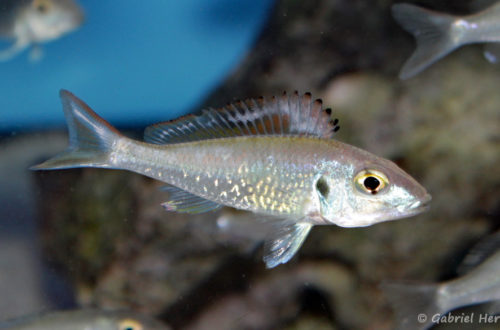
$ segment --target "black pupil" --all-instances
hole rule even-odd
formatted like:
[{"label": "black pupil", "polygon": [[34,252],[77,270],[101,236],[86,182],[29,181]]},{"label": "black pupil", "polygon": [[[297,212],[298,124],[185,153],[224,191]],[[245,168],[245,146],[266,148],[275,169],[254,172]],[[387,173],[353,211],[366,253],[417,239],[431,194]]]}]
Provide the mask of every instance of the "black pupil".
[{"label": "black pupil", "polygon": [[375,192],[380,185],[380,181],[376,178],[372,176],[365,178],[364,182],[363,183],[366,189],[370,190],[372,193]]}]

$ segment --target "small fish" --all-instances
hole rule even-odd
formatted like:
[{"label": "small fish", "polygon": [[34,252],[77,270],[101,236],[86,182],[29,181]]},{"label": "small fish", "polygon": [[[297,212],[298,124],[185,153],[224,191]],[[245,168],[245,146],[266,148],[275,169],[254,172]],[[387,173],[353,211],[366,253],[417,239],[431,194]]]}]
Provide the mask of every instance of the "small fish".
[{"label": "small fish", "polygon": [[35,316],[9,321],[5,323],[0,322],[0,329],[19,330],[167,330],[171,328],[156,320],[136,313],[125,311],[111,311],[89,310],[74,310],[70,311],[62,311],[47,313]]},{"label": "small fish", "polygon": [[84,15],[82,10],[76,2],[72,0],[0,0],[0,38],[5,38],[13,41],[12,45],[6,49],[0,50],[0,61],[6,61],[12,58],[30,46],[33,46],[29,57],[33,60],[39,59],[43,55],[39,44],[56,39],[74,30],[82,24],[84,19]]},{"label": "small fish", "polygon": [[313,100],[309,92],[300,97],[297,93],[277,97],[237,102],[219,110],[207,109],[199,116],[189,116],[147,127],[144,142],[135,141],[122,135],[71,93],[64,90],[60,93],[69,130],[70,145],[66,151],[32,169],[59,169],[79,167],[96,167],[128,170],[171,184],[166,189],[170,194],[170,200],[162,204],[166,210],[193,213],[200,213],[216,209],[223,205],[254,212],[280,223],[266,241],[264,260],[269,268],[285,263],[297,252],[313,225],[334,224],[345,227],[362,227],[383,221],[412,216],[426,210],[431,197],[421,185],[393,163],[357,148],[332,139],[334,132],[338,130],[338,120],[330,120],[331,109],[323,109],[321,100]]},{"label": "small fish", "polygon": [[[381,286],[392,304],[395,311],[397,325],[397,329],[427,329],[434,323],[436,315],[444,316],[451,310],[464,306],[488,302],[500,301],[500,232],[479,243],[466,257],[458,270],[468,270],[468,272],[453,280],[435,284],[383,283]],[[498,312],[499,303],[489,305],[488,311]],[[419,314],[426,315],[425,319],[419,318]],[[486,256],[483,261],[479,255]],[[476,267],[469,271],[472,266]],[[496,249],[491,250],[492,246]]]},{"label": "small fish", "polygon": [[[500,1],[475,14],[464,16],[455,16],[437,12],[406,3],[392,5],[392,14],[394,18],[404,29],[413,34],[416,39],[417,47],[415,51],[402,68],[399,75],[400,79],[408,79],[418,74],[432,64],[462,45],[477,43],[500,43]],[[495,48],[491,47],[485,50],[485,57],[491,62],[497,61]]]}]

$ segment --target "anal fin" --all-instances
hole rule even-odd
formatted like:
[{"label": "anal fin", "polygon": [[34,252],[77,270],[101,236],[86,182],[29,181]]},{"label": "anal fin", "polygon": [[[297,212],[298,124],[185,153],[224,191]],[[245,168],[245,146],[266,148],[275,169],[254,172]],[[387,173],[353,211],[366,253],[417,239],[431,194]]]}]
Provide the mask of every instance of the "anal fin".
[{"label": "anal fin", "polygon": [[282,222],[283,226],[282,226],[268,237],[264,245],[264,257],[263,259],[266,264],[267,268],[272,268],[289,261],[296,253],[303,243],[313,225],[311,223],[303,222],[292,223]]},{"label": "anal fin", "polygon": [[197,196],[179,188],[172,186],[166,186],[161,189],[169,193],[169,200],[161,204],[167,211],[174,211],[182,213],[198,214],[215,210],[223,206],[216,203],[198,196]]}]

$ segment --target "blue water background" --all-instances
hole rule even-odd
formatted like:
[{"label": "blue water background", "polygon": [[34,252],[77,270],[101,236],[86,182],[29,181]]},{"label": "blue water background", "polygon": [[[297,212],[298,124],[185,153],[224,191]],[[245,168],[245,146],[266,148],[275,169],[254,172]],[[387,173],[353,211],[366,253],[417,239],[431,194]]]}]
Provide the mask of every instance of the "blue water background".
[{"label": "blue water background", "polygon": [[[79,30],[53,42],[43,45],[44,57],[38,63],[29,63],[27,51],[8,62],[0,63],[0,132],[30,129],[60,127],[65,124],[58,95],[60,88],[68,89],[86,102],[97,112],[113,124],[130,126],[175,118],[191,110],[237,66],[255,41],[272,7],[272,0],[150,0],[146,1],[126,0],[119,1],[83,0],[79,3],[85,8],[86,22]],[[0,46],[6,47],[6,43],[2,42]]]}]

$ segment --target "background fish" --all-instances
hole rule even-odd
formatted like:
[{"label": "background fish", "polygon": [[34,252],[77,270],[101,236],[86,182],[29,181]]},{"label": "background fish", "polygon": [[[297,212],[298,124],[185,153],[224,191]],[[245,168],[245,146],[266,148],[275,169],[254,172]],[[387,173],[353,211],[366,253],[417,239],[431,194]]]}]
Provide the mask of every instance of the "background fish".
[{"label": "background fish", "polygon": [[[457,48],[466,44],[489,42],[500,42],[500,1],[491,6],[475,14],[464,16],[455,16],[437,12],[409,4],[396,4],[392,6],[392,13],[394,18],[404,29],[413,34],[416,39],[417,47],[415,51],[402,67],[399,75],[400,79],[409,79]],[[496,62],[495,50],[488,48],[485,52],[485,57],[492,62]]]},{"label": "background fish", "polygon": [[[402,283],[385,283],[381,286],[394,307],[398,328],[403,329],[426,329],[433,324],[432,316],[437,314],[444,315],[448,312],[459,307],[475,304],[500,300],[500,231],[479,243],[472,249],[459,267],[459,273],[467,271],[461,276],[452,280],[436,284],[421,285]],[[488,307],[487,312],[499,313],[499,304],[495,303]],[[426,315],[427,319],[423,321],[417,317],[422,313]],[[478,267],[471,269],[474,265]]]},{"label": "background fish", "polygon": [[247,255],[252,254],[260,247],[268,235],[268,233],[273,231],[274,229],[272,222],[264,221],[259,221],[259,215],[251,212],[243,211],[232,208],[223,208],[223,209],[215,220],[215,227],[212,232],[215,240],[223,244],[237,247],[238,250]]},{"label": "background fish", "polygon": [[311,98],[311,94],[275,97],[269,100],[260,99],[232,104],[220,110],[208,109],[200,116],[187,116],[176,121],[161,123],[148,127],[145,132],[145,143],[126,138],[91,110],[87,105],[67,91],[60,91],[69,131],[70,146],[66,151],[47,161],[34,167],[34,169],[58,169],[80,167],[98,167],[130,170],[172,184],[166,190],[170,192],[170,200],[162,204],[167,210],[192,213],[206,212],[224,205],[261,214],[265,218],[275,220],[277,229],[270,235],[265,245],[265,262],[269,268],[286,262],[297,252],[313,225],[335,224],[345,227],[358,227],[417,214],[425,210],[431,198],[424,188],[393,163],[352,146],[331,139],[339,121],[330,119],[331,109],[322,109],[322,102]]},{"label": "background fish", "polygon": [[19,330],[166,330],[171,328],[156,320],[133,312],[125,311],[76,310],[72,311],[64,311],[48,313],[40,315],[17,320],[9,321],[5,323],[0,322],[0,329]]},{"label": "background fish", "polygon": [[6,49],[0,50],[0,61],[5,61],[10,59],[22,51],[30,46],[34,46],[30,55],[32,59],[38,59],[41,55],[41,50],[38,46],[42,43],[56,39],[74,30],[82,24],[84,17],[83,11],[77,3],[73,0],[0,0],[0,38],[4,38],[13,40],[13,44]]}]

